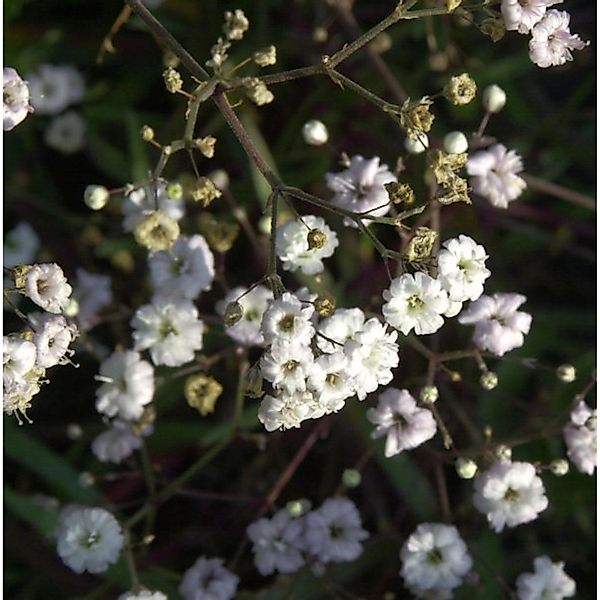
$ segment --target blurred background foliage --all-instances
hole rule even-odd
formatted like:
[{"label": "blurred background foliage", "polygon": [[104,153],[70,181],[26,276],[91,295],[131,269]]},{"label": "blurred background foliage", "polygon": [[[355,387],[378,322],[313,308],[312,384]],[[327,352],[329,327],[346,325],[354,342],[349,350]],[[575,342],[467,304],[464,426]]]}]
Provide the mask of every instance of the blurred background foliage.
[{"label": "blurred background foliage", "polygon": [[[88,87],[81,109],[88,129],[85,150],[66,157],[43,144],[43,131],[49,119],[34,114],[4,138],[5,232],[21,220],[32,224],[43,245],[37,259],[57,261],[72,279],[77,267],[113,276],[115,316],[80,340],[79,369],[64,367],[51,372],[52,383],[36,397],[30,414],[34,424],[21,428],[5,417],[5,594],[11,598],[114,598],[130,586],[123,560],[101,577],[73,575],[57,558],[51,536],[58,503],[75,502],[123,507],[123,515],[144,498],[145,488],[136,459],[117,469],[97,462],[88,446],[103,426],[93,406],[98,353],[130,344],[129,316],[150,295],[144,251],[121,231],[118,202],[93,215],[82,202],[83,189],[91,182],[116,188],[144,177],[157,160],[157,152],[140,140],[139,127],[149,123],[163,142],[181,134],[186,102],[164,91],[162,52],[138,18],[132,17],[114,39],[116,53],[95,64],[100,43],[123,6],[119,1],[6,0],[4,4],[4,65],[15,67],[25,77],[42,63],[71,64],[82,71]],[[455,522],[474,554],[480,582],[463,588],[456,597],[503,598],[498,573],[511,585],[540,553],[566,562],[566,571],[577,580],[580,598],[591,598],[595,587],[595,480],[572,471],[562,479],[544,476],[551,505],[536,522],[494,535],[471,503],[471,483],[457,479],[451,460],[441,460],[441,439],[392,459],[383,459],[381,442],[372,442],[364,404],[352,401],[335,417],[281,495],[280,503],[307,496],[316,506],[338,488],[342,473],[372,447],[373,455],[363,469],[363,485],[350,491],[372,536],[360,561],[332,568],[325,577],[263,578],[256,573],[248,548],[235,568],[241,579],[239,598],[257,599],[345,597],[345,589],[362,598],[406,597],[399,574],[399,547],[419,522],[442,520],[436,479],[443,473]],[[459,449],[475,446],[485,425],[492,425],[495,441],[512,440],[533,433],[534,440],[514,448],[515,459],[546,462],[565,454],[556,417],[565,414],[573,397],[590,380],[594,368],[596,288],[594,211],[530,189],[504,212],[477,198],[472,206],[454,205],[442,210],[442,240],[462,232],[474,236],[490,253],[487,292],[517,291],[529,297],[525,309],[535,317],[525,346],[502,361],[489,360],[501,383],[492,393],[480,390],[476,365],[464,360],[453,364],[464,380],[456,384],[440,374],[441,410]],[[595,5],[584,0],[569,0],[563,8],[572,13],[572,28],[592,44],[565,67],[543,70],[528,61],[526,36],[510,34],[496,44],[453,16],[400,24],[388,30],[392,46],[381,55],[406,92],[413,98],[438,91],[452,74],[468,71],[482,88],[494,82],[507,91],[508,106],[492,120],[486,132],[523,155],[526,172],[592,197],[595,190]],[[232,444],[157,513],[156,540],[140,558],[141,581],[176,598],[180,575],[200,554],[232,558],[259,505],[315,424],[307,421],[301,430],[264,435],[256,419],[256,403],[248,399],[239,434]],[[257,144],[266,146],[285,182],[325,197],[324,172],[338,170],[338,153],[378,155],[392,167],[403,152],[403,134],[376,108],[321,76],[273,86],[276,101],[259,109],[245,101],[237,110]],[[278,54],[277,71],[316,63],[352,39],[331,2],[315,0],[262,1],[165,0],[155,14],[180,42],[203,63],[220,31],[224,11],[242,7],[251,21],[250,32],[232,50],[233,65],[261,46],[275,44]],[[237,358],[231,355],[211,372],[226,388],[214,415],[202,418],[184,403],[182,379],[166,381],[156,392],[157,423],[148,445],[160,481],[169,481],[226,433],[236,387]],[[378,307],[387,276],[371,246],[331,215],[327,218],[341,233],[341,245],[321,283],[336,295],[338,306]],[[220,167],[229,173],[231,193],[257,222],[265,200],[265,188],[215,108],[209,102],[201,107],[199,133],[218,137],[216,158],[200,162],[202,174]],[[230,252],[216,258],[230,285],[248,285],[262,275],[264,262],[241,235]],[[478,102],[459,108],[438,101],[435,105],[434,142],[451,130],[475,131],[483,113]],[[340,71],[385,98],[394,99],[362,51],[341,65]],[[424,382],[426,361],[404,344],[395,384],[416,391]],[[383,18],[395,2],[357,0],[353,10],[363,31]],[[551,370],[527,369],[517,359],[533,356],[546,365],[576,364],[579,378],[572,385],[559,384]],[[300,128],[310,117],[322,120],[330,130],[330,147],[306,147]],[[434,341],[443,351],[466,347],[470,332],[451,320]],[[405,157],[406,178],[424,196],[423,155]],[[201,313],[211,314],[224,291],[216,286],[199,300]],[[205,355],[228,344],[219,325],[205,338]],[[190,171],[188,163],[175,157],[165,175],[172,179]],[[84,437],[74,441],[66,433],[70,423],[80,424]],[[186,233],[197,231],[198,209],[185,220]],[[20,328],[15,316],[5,312],[5,333]],[[228,205],[220,200],[210,211],[229,220]],[[81,486],[80,472],[94,473],[96,485]],[[380,231],[390,248],[399,245],[392,231]],[[317,26],[327,29],[327,40],[314,40]],[[299,282],[289,275],[284,280],[294,289]]]}]

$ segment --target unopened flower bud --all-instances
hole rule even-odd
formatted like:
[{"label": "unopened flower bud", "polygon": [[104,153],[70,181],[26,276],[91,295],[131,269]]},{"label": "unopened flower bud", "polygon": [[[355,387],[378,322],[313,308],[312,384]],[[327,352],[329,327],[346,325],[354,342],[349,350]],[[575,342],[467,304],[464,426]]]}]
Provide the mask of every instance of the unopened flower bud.
[{"label": "unopened flower bud", "polygon": [[214,412],[216,402],[222,393],[223,387],[218,381],[213,378],[203,374],[199,374],[190,377],[186,380],[184,388],[184,395],[189,406],[197,409],[202,417]]},{"label": "unopened flower bud", "polygon": [[332,315],[336,308],[336,303],[334,298],[330,296],[325,296],[323,297],[318,297],[315,303],[315,309],[319,315],[324,318]]},{"label": "unopened flower bud", "polygon": [[253,57],[254,62],[259,66],[262,67],[273,65],[276,63],[276,50],[275,46],[271,45],[271,46],[264,48],[254,52]]},{"label": "unopened flower bud", "polygon": [[233,301],[227,304],[224,315],[224,321],[227,326],[233,326],[242,319],[244,313],[242,305],[238,301]]},{"label": "unopened flower bud", "polygon": [[166,88],[170,93],[176,93],[181,91],[183,84],[182,78],[178,71],[171,67],[169,67],[163,72],[163,76]]},{"label": "unopened flower bud", "polygon": [[79,485],[84,488],[88,488],[94,485],[95,481],[94,475],[89,472],[85,471],[79,474],[78,479]]},{"label": "unopened flower bud", "polygon": [[83,429],[78,423],[72,423],[67,426],[66,434],[69,439],[75,441],[81,439],[83,436]]},{"label": "unopened flower bud", "polygon": [[322,231],[316,228],[310,230],[307,235],[308,246],[309,250],[320,249],[324,247],[327,242],[327,238],[326,234]]},{"label": "unopened flower bud", "polygon": [[106,205],[110,197],[109,191],[106,187],[98,185],[88,185],[84,192],[84,202],[91,210],[100,210]]},{"label": "unopened flower bud", "polygon": [[422,403],[431,405],[435,403],[439,397],[439,391],[437,387],[433,385],[425,386],[421,389],[420,394],[420,399]]},{"label": "unopened flower bud", "polygon": [[290,516],[296,518],[300,517],[307,513],[311,509],[311,504],[309,500],[303,498],[299,499],[290,501],[286,504],[286,509]]},{"label": "unopened flower bud", "polygon": [[507,446],[502,444],[495,448],[494,453],[497,458],[502,461],[510,461],[512,458],[512,452],[511,448]]},{"label": "unopened flower bud", "polygon": [[448,12],[452,12],[461,5],[462,1],[463,0],[446,0],[446,5]]},{"label": "unopened flower bud", "polygon": [[359,486],[361,482],[362,478],[360,471],[353,469],[345,469],[342,475],[342,479],[343,485],[347,488],[354,488]]},{"label": "unopened flower bud", "polygon": [[400,110],[400,121],[401,125],[405,130],[408,137],[413,140],[417,140],[424,134],[430,131],[435,117],[430,111],[430,107],[434,102],[428,97],[424,97],[419,100],[413,101],[409,98],[405,101]]},{"label": "unopened flower bud", "polygon": [[462,74],[454,77],[453,76],[443,90],[444,95],[452,104],[459,105],[464,105],[470,103],[474,98],[477,91],[477,87],[475,81],[466,73]]},{"label": "unopened flower bud", "polygon": [[246,373],[244,387],[245,391],[245,395],[251,398],[260,398],[264,395],[263,388],[263,377],[260,368],[259,363],[255,363]]},{"label": "unopened flower bud", "polygon": [[456,460],[455,465],[456,471],[460,478],[465,479],[472,479],[475,475],[477,473],[478,467],[477,465],[471,458],[460,457]]},{"label": "unopened flower bud", "polygon": [[178,182],[171,182],[166,186],[166,191],[167,197],[171,200],[178,200],[182,198],[183,194],[183,186]]},{"label": "unopened flower bud", "polygon": [[79,302],[74,298],[70,298],[67,305],[63,310],[63,315],[73,318],[77,316],[79,312]]},{"label": "unopened flower bud", "polygon": [[497,113],[505,106],[507,97],[505,91],[497,85],[493,84],[485,88],[482,95],[482,102],[486,111],[492,113]]},{"label": "unopened flower bud", "polygon": [[569,383],[573,382],[576,378],[576,370],[574,366],[569,364],[563,364],[558,367],[556,371],[556,375],[559,380],[564,383]]},{"label": "unopened flower bud", "polygon": [[274,97],[273,93],[269,90],[264,82],[257,78],[247,77],[242,80],[242,83],[250,100],[260,107],[273,101]]},{"label": "unopened flower bud", "polygon": [[444,138],[443,143],[444,149],[447,153],[452,154],[461,154],[467,152],[468,148],[468,141],[466,137],[462,132],[458,131],[454,131],[447,134]]},{"label": "unopened flower bud", "polygon": [[143,140],[147,142],[151,141],[154,139],[155,135],[154,129],[147,125],[144,125],[141,130],[140,132]]},{"label": "unopened flower bud", "polygon": [[481,375],[480,380],[480,384],[484,389],[489,391],[494,389],[498,383],[498,377],[496,373],[491,371],[486,371]]},{"label": "unopened flower bud", "polygon": [[556,459],[550,463],[550,471],[555,475],[559,477],[566,475],[569,471],[569,464],[567,460],[563,459]]},{"label": "unopened flower bud", "polygon": [[429,145],[429,140],[427,134],[420,134],[418,139],[414,140],[407,137],[404,142],[404,146],[407,151],[411,154],[420,154],[424,152],[428,149]]},{"label": "unopened flower bud", "polygon": [[319,146],[325,144],[328,140],[328,130],[324,123],[318,120],[310,120],[303,125],[302,134],[305,142],[310,145]]}]

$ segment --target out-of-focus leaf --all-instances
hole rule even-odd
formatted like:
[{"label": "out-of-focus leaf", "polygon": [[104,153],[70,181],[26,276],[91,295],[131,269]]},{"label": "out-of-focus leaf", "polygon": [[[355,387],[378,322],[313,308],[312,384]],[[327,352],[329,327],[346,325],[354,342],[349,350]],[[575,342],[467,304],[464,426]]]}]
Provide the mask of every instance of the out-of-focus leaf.
[{"label": "out-of-focus leaf", "polygon": [[3,491],[5,504],[8,510],[18,518],[27,523],[45,537],[49,537],[55,529],[58,515],[58,511],[46,507],[42,507],[28,495],[18,493],[8,485],[5,485]]}]

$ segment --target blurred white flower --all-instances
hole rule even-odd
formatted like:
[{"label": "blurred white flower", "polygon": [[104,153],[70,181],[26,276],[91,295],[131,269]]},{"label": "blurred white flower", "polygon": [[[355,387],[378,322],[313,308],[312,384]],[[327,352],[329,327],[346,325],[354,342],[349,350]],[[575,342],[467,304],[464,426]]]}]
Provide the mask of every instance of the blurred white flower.
[{"label": "blurred white flower", "polygon": [[328,140],[329,137],[327,128],[324,123],[318,120],[310,120],[303,125],[302,132],[303,138],[306,143],[310,145],[319,146],[325,144]]},{"label": "blurred white flower", "polygon": [[458,320],[463,325],[475,325],[473,340],[474,344],[481,350],[487,350],[498,356],[503,356],[506,352],[522,346],[524,342],[524,337],[530,330],[532,319],[530,314],[517,310],[520,305],[526,302],[526,297],[520,294],[508,293],[497,293],[492,296],[483,295],[463,311]]},{"label": "blurred white flower", "polygon": [[182,198],[172,199],[167,195],[167,182],[162,179],[155,183],[135,189],[128,193],[125,197],[122,204],[123,222],[123,227],[126,232],[132,232],[143,219],[154,212],[159,211],[175,221],[179,221],[185,214],[184,202]]},{"label": "blurred white flower", "polygon": [[85,146],[86,134],[86,125],[82,116],[78,113],[74,111],[69,111],[52,119],[45,132],[44,137],[46,144],[64,154],[72,154],[78,152]]},{"label": "blurred white flower", "polygon": [[111,286],[111,277],[89,272],[79,267],[76,272],[76,283],[73,295],[77,301],[79,308],[76,318],[81,330],[86,331],[95,326],[99,320],[99,314],[102,309],[111,304],[113,297]]},{"label": "blurred white flower", "polygon": [[185,572],[178,589],[184,600],[229,600],[234,598],[239,582],[239,578],[224,567],[222,559],[218,558],[208,559],[202,556]]},{"label": "blurred white flower", "polygon": [[82,76],[74,67],[48,64],[42,64],[36,73],[31,74],[27,77],[29,85],[31,103],[37,114],[44,115],[56,115],[72,104],[80,103],[85,93],[85,84]]},{"label": "blurred white flower", "polygon": [[109,565],[117,562],[123,545],[123,535],[119,523],[109,512],[101,508],[89,508],[74,506],[68,506],[60,513],[57,534],[57,552],[64,563],[76,573],[87,571],[91,573],[100,573],[106,571]]},{"label": "blurred white flower", "polygon": [[526,187],[525,181],[518,175],[523,169],[522,158],[513,150],[508,150],[503,144],[495,144],[487,149],[478,151],[469,156],[466,167],[467,173],[471,176],[470,183],[474,192],[488,199],[491,204],[498,208],[507,208],[509,203],[519,197]]},{"label": "blurred white flower", "polygon": [[6,131],[12,130],[15,126],[22,122],[32,110],[30,103],[30,93],[27,82],[23,81],[15,69],[8,67],[3,67],[3,130]]},{"label": "blurred white flower", "polygon": [[132,592],[127,592],[119,596],[117,600],[168,600],[166,595],[161,592],[157,591],[143,590]]},{"label": "blurred white flower", "polygon": [[24,291],[26,296],[30,298],[33,302],[48,312],[59,313],[63,311],[69,303],[70,297],[72,290],[61,268],[55,263],[33,264],[24,275]]},{"label": "blurred white flower", "polygon": [[3,249],[3,267],[10,268],[19,265],[28,264],[33,261],[40,246],[40,241],[34,230],[28,222],[20,222],[10,231],[4,236]]},{"label": "blurred white flower", "polygon": [[14,336],[3,336],[3,373],[4,381],[23,377],[35,366],[36,360],[36,346],[30,341]]},{"label": "blurred white flower", "polygon": [[518,600],[560,600],[564,598],[574,596],[576,591],[576,582],[564,572],[564,562],[553,563],[548,556],[544,555],[534,559],[534,573],[522,573],[516,580]]},{"label": "blurred white flower", "polygon": [[564,426],[563,431],[565,442],[567,446],[567,456],[580,472],[593,475],[597,462],[597,442],[596,409],[591,409],[584,401],[580,401],[570,415],[570,421]]},{"label": "blurred white flower", "polygon": [[[119,419],[115,419],[111,424],[110,428],[97,436],[92,442],[91,447],[93,453],[101,462],[110,462],[118,464],[128,457],[136,450],[142,448],[142,442],[140,434],[135,430],[130,423],[123,421]],[[152,426],[146,429],[141,433],[145,436],[151,434]]]},{"label": "blurred white flower", "polygon": [[486,516],[491,528],[498,533],[503,530],[505,526],[512,527],[537,519],[538,514],[547,508],[548,502],[542,481],[536,474],[535,468],[531,463],[521,462],[497,461],[490,468],[476,477],[474,485],[475,491],[473,499],[475,507]]}]

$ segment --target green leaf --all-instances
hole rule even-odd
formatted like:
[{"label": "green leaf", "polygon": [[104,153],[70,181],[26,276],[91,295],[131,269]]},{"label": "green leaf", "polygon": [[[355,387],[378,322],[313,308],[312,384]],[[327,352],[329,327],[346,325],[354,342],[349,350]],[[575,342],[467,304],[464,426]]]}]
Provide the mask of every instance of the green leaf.
[{"label": "green leaf", "polygon": [[30,495],[21,494],[13,490],[9,485],[5,485],[3,490],[4,494],[4,502],[7,509],[15,516],[22,521],[26,522],[43,536],[50,537],[56,526],[58,515],[58,510],[42,506],[38,503],[34,501]]}]

